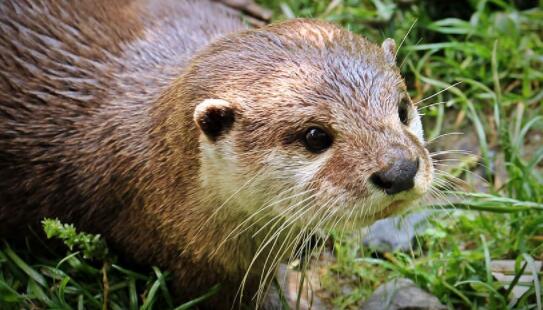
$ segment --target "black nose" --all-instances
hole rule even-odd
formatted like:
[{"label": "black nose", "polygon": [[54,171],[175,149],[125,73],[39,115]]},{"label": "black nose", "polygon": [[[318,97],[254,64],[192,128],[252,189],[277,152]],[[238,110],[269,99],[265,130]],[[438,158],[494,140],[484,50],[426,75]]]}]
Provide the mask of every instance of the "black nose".
[{"label": "black nose", "polygon": [[389,196],[413,188],[414,184],[414,178],[418,170],[419,164],[419,160],[398,159],[390,164],[388,168],[373,174],[370,179],[374,184],[385,191]]}]

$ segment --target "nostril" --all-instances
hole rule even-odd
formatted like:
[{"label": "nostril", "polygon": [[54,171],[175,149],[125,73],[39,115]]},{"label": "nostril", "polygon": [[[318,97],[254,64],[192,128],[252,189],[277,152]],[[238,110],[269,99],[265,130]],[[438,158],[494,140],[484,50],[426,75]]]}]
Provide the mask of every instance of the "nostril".
[{"label": "nostril", "polygon": [[414,179],[417,173],[419,166],[419,159],[414,160],[400,159],[393,163],[386,169],[375,173],[370,177],[370,181],[389,195],[392,195],[404,191],[409,190],[414,187]]},{"label": "nostril", "polygon": [[386,179],[385,174],[381,172],[376,172],[378,173],[374,173],[370,178],[371,182],[373,183],[380,188],[386,190],[386,189],[390,189],[393,185],[392,181]]},{"label": "nostril", "polygon": [[415,177],[419,169],[420,160],[418,157],[416,160],[410,161],[406,161],[404,162],[404,166],[407,171],[407,178],[413,180]]}]

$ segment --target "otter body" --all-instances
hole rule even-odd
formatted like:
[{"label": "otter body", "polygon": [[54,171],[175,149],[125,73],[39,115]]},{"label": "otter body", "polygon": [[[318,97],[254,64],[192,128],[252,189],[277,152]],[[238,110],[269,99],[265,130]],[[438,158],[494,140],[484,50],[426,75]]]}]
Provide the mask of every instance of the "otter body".
[{"label": "otter body", "polygon": [[[101,222],[82,217],[91,211],[107,222],[119,205],[136,204],[137,193],[146,188],[151,174],[159,175],[161,164],[153,162],[170,152],[166,136],[161,136],[168,110],[161,111],[154,105],[185,68],[191,56],[214,38],[244,28],[237,16],[230,15],[218,4],[202,1],[105,1],[3,1],[0,5],[0,191],[0,218],[3,223],[19,223],[47,215],[67,217],[91,229]],[[163,182],[179,182],[186,172],[194,171],[198,163],[180,160],[180,167],[168,167],[182,172],[172,180],[165,178]],[[197,140],[188,132],[184,141]]]},{"label": "otter body", "polygon": [[[38,223],[42,217],[57,217],[85,231],[100,233],[113,245],[140,262],[154,262],[162,265],[180,261],[179,252],[167,253],[167,245],[174,236],[159,232],[165,221],[170,221],[169,211],[181,214],[178,225],[195,220],[183,215],[190,189],[195,190],[190,184],[196,182],[198,167],[196,131],[169,133],[167,128],[172,107],[155,106],[168,88],[182,73],[192,55],[215,38],[245,28],[237,16],[230,13],[219,4],[204,1],[2,1],[0,8],[0,217],[2,236],[10,237],[7,233],[17,226]],[[182,261],[187,270],[194,270],[195,274],[187,277],[187,297],[196,296],[223,280],[219,278],[201,279],[211,274],[212,266],[190,266],[190,262]],[[171,157],[176,163],[167,163]],[[152,215],[157,210],[161,215]]]},{"label": "otter body", "polygon": [[[215,2],[193,0],[131,1],[12,1],[0,2],[0,232],[4,238],[15,227],[38,224],[43,217],[57,217],[86,231],[102,234],[112,246],[139,263],[160,265],[172,272],[179,300],[195,297],[220,282],[222,292],[208,302],[207,307],[228,308],[237,300],[250,305],[257,290],[272,278],[261,276],[273,272],[278,262],[305,240],[301,231],[312,232],[327,225],[359,225],[393,213],[421,197],[431,183],[431,163],[423,144],[420,123],[394,62],[395,49],[391,41],[378,46],[333,25],[316,21],[298,20],[247,31],[238,16]],[[409,123],[398,117],[398,106],[411,116]]]}]

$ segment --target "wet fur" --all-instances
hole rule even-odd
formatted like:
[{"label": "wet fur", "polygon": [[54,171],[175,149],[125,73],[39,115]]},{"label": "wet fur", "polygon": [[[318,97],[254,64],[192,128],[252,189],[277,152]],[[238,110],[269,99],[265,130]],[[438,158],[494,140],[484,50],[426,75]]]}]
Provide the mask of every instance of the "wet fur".
[{"label": "wet fur", "polygon": [[58,217],[64,221],[75,223],[80,229],[103,234],[109,242],[139,262],[168,266],[175,265],[184,270],[176,272],[189,287],[184,287],[182,299],[194,297],[219,282],[225,282],[221,266],[180,255],[179,239],[186,236],[186,230],[174,228],[193,226],[198,220],[198,215],[189,216],[194,202],[188,202],[198,172],[197,135],[195,128],[182,133],[182,126],[168,122],[175,104],[159,105],[166,91],[185,68],[189,57],[216,37],[244,28],[238,17],[229,13],[218,4],[196,1],[60,1],[2,1],[0,8],[0,220],[3,237],[19,225],[36,223],[43,217]]}]

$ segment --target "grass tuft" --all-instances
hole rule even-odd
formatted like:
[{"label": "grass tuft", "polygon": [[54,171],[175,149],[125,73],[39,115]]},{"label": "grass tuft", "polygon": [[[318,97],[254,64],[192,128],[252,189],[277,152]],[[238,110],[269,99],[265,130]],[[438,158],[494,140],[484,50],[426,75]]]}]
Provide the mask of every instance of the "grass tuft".
[{"label": "grass tuft", "polygon": [[42,224],[47,237],[62,240],[68,252],[64,255],[58,254],[54,248],[39,249],[35,245],[13,249],[5,240],[0,249],[0,309],[38,308],[61,309],[189,309],[218,292],[219,287],[215,286],[198,298],[176,306],[168,288],[168,274],[155,267],[148,273],[144,274],[127,269],[116,264],[116,258],[109,250],[101,236],[78,232],[73,225],[62,223],[55,219],[45,219]]}]

